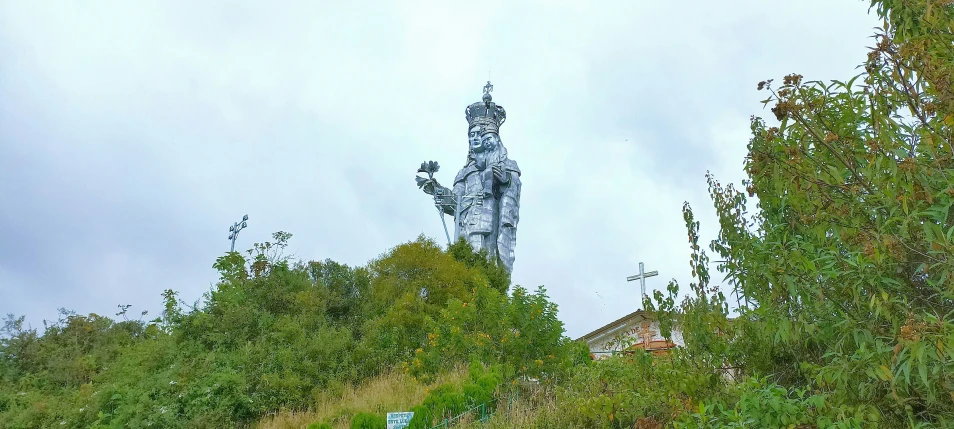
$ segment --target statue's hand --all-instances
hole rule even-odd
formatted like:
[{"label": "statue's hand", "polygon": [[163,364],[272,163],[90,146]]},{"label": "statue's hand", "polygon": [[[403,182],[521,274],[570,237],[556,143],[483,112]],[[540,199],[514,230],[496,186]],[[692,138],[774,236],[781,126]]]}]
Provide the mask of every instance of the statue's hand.
[{"label": "statue's hand", "polygon": [[417,175],[416,180],[418,187],[422,189],[425,193],[429,195],[433,195],[435,189],[439,187],[439,185],[436,180],[432,179],[424,178]]},{"label": "statue's hand", "polygon": [[508,183],[510,179],[510,174],[506,171],[503,168],[500,164],[495,164],[492,168],[493,172],[493,176],[496,181],[503,184]]}]

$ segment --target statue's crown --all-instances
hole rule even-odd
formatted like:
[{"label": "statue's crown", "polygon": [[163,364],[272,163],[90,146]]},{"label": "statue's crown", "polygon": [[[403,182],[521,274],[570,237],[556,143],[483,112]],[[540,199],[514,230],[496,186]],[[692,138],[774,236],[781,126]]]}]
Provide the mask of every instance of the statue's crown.
[{"label": "statue's crown", "polygon": [[504,108],[492,102],[492,97],[489,93],[493,90],[493,86],[489,80],[483,89],[482,101],[474,103],[467,107],[464,112],[470,128],[476,125],[481,125],[485,133],[490,132],[498,133],[500,126],[506,121],[506,113]]}]

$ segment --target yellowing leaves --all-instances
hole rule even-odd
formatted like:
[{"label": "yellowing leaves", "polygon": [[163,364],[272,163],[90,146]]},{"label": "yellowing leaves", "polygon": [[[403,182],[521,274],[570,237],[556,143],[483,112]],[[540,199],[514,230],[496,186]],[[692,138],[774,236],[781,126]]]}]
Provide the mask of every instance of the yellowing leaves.
[{"label": "yellowing leaves", "polygon": [[881,365],[879,368],[878,376],[881,380],[885,381],[889,381],[893,378],[893,374],[889,368],[887,366]]}]

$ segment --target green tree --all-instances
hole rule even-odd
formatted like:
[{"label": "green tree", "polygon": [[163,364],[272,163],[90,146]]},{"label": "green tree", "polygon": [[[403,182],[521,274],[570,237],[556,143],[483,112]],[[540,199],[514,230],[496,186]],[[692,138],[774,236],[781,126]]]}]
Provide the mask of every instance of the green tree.
[{"label": "green tree", "polygon": [[[718,264],[740,306],[738,319],[727,324],[724,295],[708,288],[707,260],[693,240],[693,272],[699,282],[684,302],[677,306],[674,286],[669,297],[656,294],[659,314],[682,325],[691,361],[733,370],[743,377],[766,375],[780,385],[752,383],[734,395],[734,403],[721,401],[722,415],[711,421],[694,416],[705,425],[729,425],[730,415],[741,415],[742,397],[775,393],[823,428],[836,423],[853,427],[951,427],[954,423],[954,287],[954,210],[954,92],[950,86],[954,70],[954,10],[949,1],[925,0],[873,1],[872,6],[884,20],[861,74],[845,81],[806,81],[798,74],[787,75],[778,87],[772,80],[759,83],[758,90],[768,91],[777,126],[753,116],[744,193],[709,176],[709,187],[720,221],[720,233],[710,246],[725,261]],[[747,213],[747,195],[758,197],[758,212]],[[696,230],[687,207],[691,241]]]},{"label": "green tree", "polygon": [[511,278],[505,267],[488,258],[488,254],[486,250],[474,251],[472,247],[462,236],[458,241],[448,247],[447,252],[456,260],[465,264],[467,267],[480,269],[486,276],[491,287],[501,293],[506,294],[511,284]]},{"label": "green tree", "polygon": [[446,253],[432,240],[420,237],[415,241],[397,246],[369,264],[368,269],[371,274],[370,293],[367,304],[367,320],[361,329],[362,338],[357,351],[357,361],[361,363],[360,370],[363,375],[375,374],[382,368],[393,367],[412,358],[415,350],[425,346],[428,327],[450,300],[465,298],[469,291],[488,281],[483,273],[475,268],[469,268]]}]

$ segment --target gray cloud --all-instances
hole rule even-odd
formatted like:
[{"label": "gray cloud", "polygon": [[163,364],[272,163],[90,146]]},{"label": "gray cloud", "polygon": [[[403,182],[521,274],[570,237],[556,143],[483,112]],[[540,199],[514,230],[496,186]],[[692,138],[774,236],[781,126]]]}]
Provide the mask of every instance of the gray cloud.
[{"label": "gray cloud", "polygon": [[867,2],[816,0],[797,3],[735,0],[727,2],[480,2],[302,2],[277,8],[250,2],[86,2],[79,3],[9,2],[0,3],[0,312],[25,313],[34,324],[55,317],[55,307],[110,314],[118,303],[157,312],[162,289],[178,289],[187,300],[197,299],[217,277],[210,264],[228,248],[227,227],[247,212],[252,218],[238,240],[242,249],[280,229],[293,232],[292,249],[299,257],[362,264],[394,245],[423,233],[442,242],[443,232],[431,203],[413,184],[413,172],[422,160],[439,160],[445,181],[463,164],[466,144],[463,108],[477,99],[488,74],[495,84],[494,98],[509,110],[501,137],[525,174],[514,281],[526,286],[546,285],[573,337],[633,310],[639,285],[624,282],[642,261],[662,274],[648,283],[660,289],[670,277],[689,282],[688,249],[680,208],[688,200],[703,222],[703,232],[711,237],[716,227],[703,176],[708,168],[725,182],[741,180],[750,113],[763,116],[755,83],[797,71],[810,79],[842,79],[854,74],[876,19],[866,14]]}]

